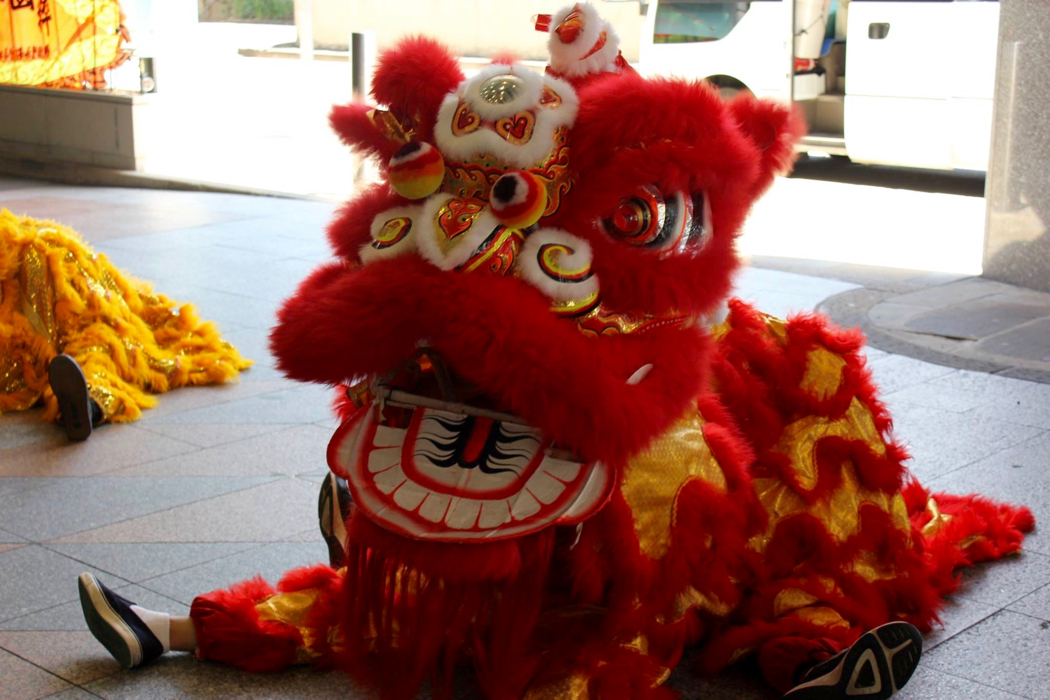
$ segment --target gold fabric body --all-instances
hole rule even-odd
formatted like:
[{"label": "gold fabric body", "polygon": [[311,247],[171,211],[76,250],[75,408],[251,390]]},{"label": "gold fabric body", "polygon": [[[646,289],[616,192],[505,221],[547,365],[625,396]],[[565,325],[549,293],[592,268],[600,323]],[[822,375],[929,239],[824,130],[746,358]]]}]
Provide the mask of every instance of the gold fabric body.
[{"label": "gold fabric body", "polygon": [[55,419],[59,408],[48,384],[47,365],[56,354],[68,353],[81,365],[89,384],[89,392],[109,421],[135,420],[157,400],[149,395],[185,385],[218,383],[230,379],[252,364],[221,338],[215,324],[202,322],[191,306],[182,305],[154,292],[145,283],[126,277],[102,255],[94,254],[70,229],[53,223],[15,216],[5,209],[0,214],[0,412],[27,409],[43,399],[46,419]]},{"label": "gold fabric body", "polygon": [[725,476],[711,453],[703,436],[704,419],[695,409],[691,409],[686,416],[677,422],[644,452],[630,460],[626,468],[621,486],[621,492],[632,511],[636,533],[642,552],[654,559],[662,558],[670,546],[677,494],[686,484],[695,479],[702,479],[724,492],[726,488]]}]

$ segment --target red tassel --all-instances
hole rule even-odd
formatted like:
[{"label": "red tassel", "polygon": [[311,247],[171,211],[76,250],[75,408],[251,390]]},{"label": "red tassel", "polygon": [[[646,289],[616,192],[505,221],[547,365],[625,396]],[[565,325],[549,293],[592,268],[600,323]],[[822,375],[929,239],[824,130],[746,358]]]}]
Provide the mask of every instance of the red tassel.
[{"label": "red tassel", "polygon": [[542,32],[549,32],[552,16],[549,14],[539,14],[534,16],[535,18],[535,30]]}]

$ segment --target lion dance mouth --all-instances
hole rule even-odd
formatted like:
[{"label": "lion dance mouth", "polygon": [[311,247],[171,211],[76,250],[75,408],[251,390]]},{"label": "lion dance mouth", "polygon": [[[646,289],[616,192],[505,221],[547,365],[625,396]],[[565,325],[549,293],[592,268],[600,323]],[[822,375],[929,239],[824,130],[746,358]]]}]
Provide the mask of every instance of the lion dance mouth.
[{"label": "lion dance mouth", "polygon": [[[365,403],[339,429],[329,445],[328,458],[331,469],[347,479],[354,501],[371,520],[392,531],[414,539],[436,542],[492,542],[533,533],[552,525],[575,525],[589,518],[609,500],[615,480],[614,471],[599,462],[584,462],[557,448],[542,432],[514,416],[482,407],[411,393],[382,382],[374,387],[375,396]],[[422,366],[435,373],[433,355],[424,357]],[[440,360],[436,362],[442,376],[449,377]]]}]

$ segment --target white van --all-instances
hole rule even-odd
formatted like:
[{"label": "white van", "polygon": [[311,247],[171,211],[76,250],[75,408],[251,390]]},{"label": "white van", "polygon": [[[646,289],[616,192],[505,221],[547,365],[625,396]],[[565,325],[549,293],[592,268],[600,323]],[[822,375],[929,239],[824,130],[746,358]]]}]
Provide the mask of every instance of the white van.
[{"label": "white van", "polygon": [[646,5],[639,68],[646,75],[670,75],[711,80],[727,94],[746,89],[756,95],[796,103],[807,119],[810,133],[799,149],[847,156],[855,162],[939,169],[987,170],[998,35],[999,2],[987,0],[758,0],[747,2],[724,2],[708,0],[652,0]]}]

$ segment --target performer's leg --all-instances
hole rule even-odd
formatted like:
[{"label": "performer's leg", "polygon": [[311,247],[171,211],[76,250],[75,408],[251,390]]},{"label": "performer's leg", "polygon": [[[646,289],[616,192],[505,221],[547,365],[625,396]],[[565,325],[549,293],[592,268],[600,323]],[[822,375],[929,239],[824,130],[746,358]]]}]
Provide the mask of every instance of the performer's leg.
[{"label": "performer's leg", "polygon": [[189,616],[174,616],[142,608],[114,593],[86,572],[79,579],[83,612],[91,632],[123,666],[131,668],[148,663],[170,651],[192,652],[198,659],[215,661],[250,671],[276,671],[298,663],[323,663],[330,652],[329,641],[335,623],[334,602],[341,589],[342,575],[324,565],[293,570],[283,578],[276,590],[258,578],[200,596],[194,600]]},{"label": "performer's leg", "polygon": [[90,435],[93,427],[104,421],[105,417],[100,405],[90,396],[88,384],[84,374],[76,360],[69,355],[61,354],[53,358],[48,367],[48,376],[51,389],[58,403],[60,419],[67,435],[70,440],[78,441],[87,439]]}]

